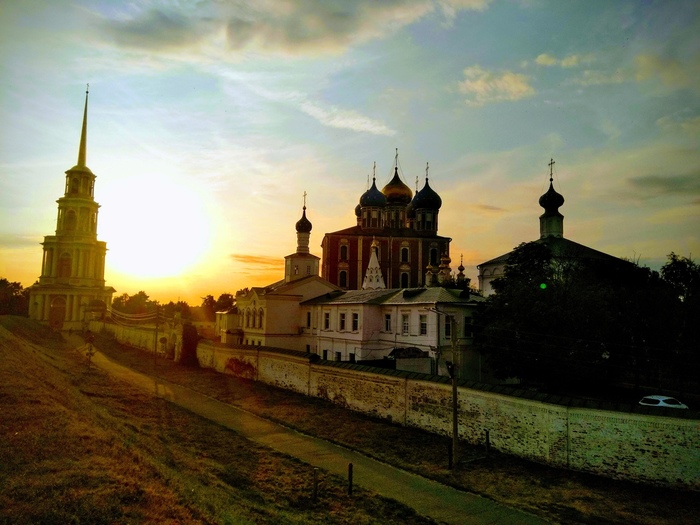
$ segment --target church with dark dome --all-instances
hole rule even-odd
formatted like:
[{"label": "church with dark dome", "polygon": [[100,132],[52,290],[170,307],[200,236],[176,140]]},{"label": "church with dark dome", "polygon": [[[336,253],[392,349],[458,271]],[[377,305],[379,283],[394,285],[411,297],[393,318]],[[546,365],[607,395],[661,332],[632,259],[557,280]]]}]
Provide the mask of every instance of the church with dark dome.
[{"label": "church with dark dome", "polygon": [[353,290],[362,289],[372,253],[376,255],[376,263],[384,280],[386,288],[407,288],[427,286],[440,283],[450,278],[449,258],[450,238],[438,235],[438,218],[443,199],[430,187],[427,166],[424,187],[415,194],[399,175],[398,155],[393,170],[393,178],[379,191],[375,173],[371,185],[360,197],[355,210],[357,223],[349,228],[325,234],[322,244],[322,277],[328,281],[343,289]]}]

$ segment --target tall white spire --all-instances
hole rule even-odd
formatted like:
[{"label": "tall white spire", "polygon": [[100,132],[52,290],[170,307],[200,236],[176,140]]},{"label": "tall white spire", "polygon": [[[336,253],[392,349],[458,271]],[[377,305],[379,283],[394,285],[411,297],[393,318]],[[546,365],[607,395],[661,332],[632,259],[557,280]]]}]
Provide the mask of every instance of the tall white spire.
[{"label": "tall white spire", "polygon": [[377,254],[378,242],[374,239],[371,246],[371,253],[368,266],[362,286],[362,289],[385,289],[386,287],[378,260]]}]

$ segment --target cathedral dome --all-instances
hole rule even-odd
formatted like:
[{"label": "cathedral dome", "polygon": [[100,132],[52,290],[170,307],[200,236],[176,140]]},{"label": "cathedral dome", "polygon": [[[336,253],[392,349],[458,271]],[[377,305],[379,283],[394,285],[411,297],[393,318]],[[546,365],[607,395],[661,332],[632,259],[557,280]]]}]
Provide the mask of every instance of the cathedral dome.
[{"label": "cathedral dome", "polygon": [[382,189],[381,193],[385,195],[388,204],[393,205],[401,204],[406,205],[410,203],[413,196],[412,190],[400,179],[398,172],[398,167],[396,167],[394,176],[390,182]]},{"label": "cathedral dome", "polygon": [[550,186],[547,192],[540,197],[539,201],[539,205],[544,208],[546,213],[557,213],[560,206],[562,206],[565,201],[564,197],[560,194],[554,190],[552,181],[550,178]]},{"label": "cathedral dome", "polygon": [[355,208],[355,213],[356,217],[361,217],[361,204],[360,206],[359,202]]},{"label": "cathedral dome", "polygon": [[359,205],[362,207],[382,207],[386,206],[387,202],[387,198],[383,192],[381,192],[377,189],[375,180],[373,179],[372,186],[361,196]]},{"label": "cathedral dome", "polygon": [[299,233],[310,233],[312,229],[312,224],[307,218],[305,212],[306,208],[304,205],[303,210],[302,218],[296,223],[296,231]]},{"label": "cathedral dome", "polygon": [[415,209],[428,209],[439,210],[442,204],[442,199],[429,185],[427,177],[424,186],[415,196],[410,206]]}]

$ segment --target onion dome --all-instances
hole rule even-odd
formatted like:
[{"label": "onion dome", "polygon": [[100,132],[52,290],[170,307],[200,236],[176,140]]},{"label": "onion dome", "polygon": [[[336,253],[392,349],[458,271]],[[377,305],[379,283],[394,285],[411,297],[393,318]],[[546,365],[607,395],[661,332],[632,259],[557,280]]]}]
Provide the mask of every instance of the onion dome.
[{"label": "onion dome", "polygon": [[307,219],[306,214],[306,206],[303,206],[303,212],[302,217],[296,224],[296,231],[299,233],[310,233],[312,229],[312,223]]},{"label": "onion dome", "polygon": [[395,167],[395,173],[392,179],[381,191],[386,197],[387,203],[391,205],[408,205],[411,201],[413,194],[412,190],[400,179],[398,172],[398,167]]},{"label": "onion dome", "polygon": [[565,201],[564,197],[560,194],[554,190],[551,175],[550,178],[550,185],[548,191],[540,197],[539,201],[539,205],[544,208],[546,214],[554,213],[558,213],[558,208],[563,205]]},{"label": "onion dome", "polygon": [[426,176],[426,181],[424,186],[415,196],[410,205],[415,209],[428,209],[439,210],[442,204],[442,199],[429,185],[428,179]]},{"label": "onion dome", "polygon": [[387,198],[383,192],[380,192],[376,186],[376,182],[374,178],[373,179],[372,186],[361,196],[359,204],[362,207],[382,207],[386,206],[387,202]]}]

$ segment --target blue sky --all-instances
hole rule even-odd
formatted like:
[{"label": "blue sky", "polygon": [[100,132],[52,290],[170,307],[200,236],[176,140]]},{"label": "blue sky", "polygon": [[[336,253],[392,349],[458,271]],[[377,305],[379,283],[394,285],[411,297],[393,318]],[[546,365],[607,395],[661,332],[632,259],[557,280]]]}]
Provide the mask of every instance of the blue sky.
[{"label": "blue sky", "polygon": [[555,158],[555,188],[564,195],[565,236],[605,252],[658,268],[670,251],[695,257],[700,251],[700,9],[697,2],[441,0],[341,1],[275,0],[251,2],[223,1],[41,2],[0,2],[0,110],[4,127],[0,140],[0,276],[29,285],[40,275],[42,237],[55,233],[56,199],[63,195],[64,172],[76,162],[86,82],[90,84],[87,164],[97,176],[95,198],[101,205],[97,236],[108,245],[106,280],[122,294],[143,290],[162,301],[181,298],[198,305],[201,297],[274,282],[283,275],[283,257],[296,249],[295,226],[306,190],[312,252],[320,256],[322,234],[355,224],[353,212],[376,162],[378,186],[389,181],[397,147],[402,176],[409,186],[422,185],[428,162],[431,186],[443,197],[439,233],[452,238],[453,268],[463,256],[468,275],[476,280],[476,265],[538,236],[539,196],[548,188],[548,160]]}]

